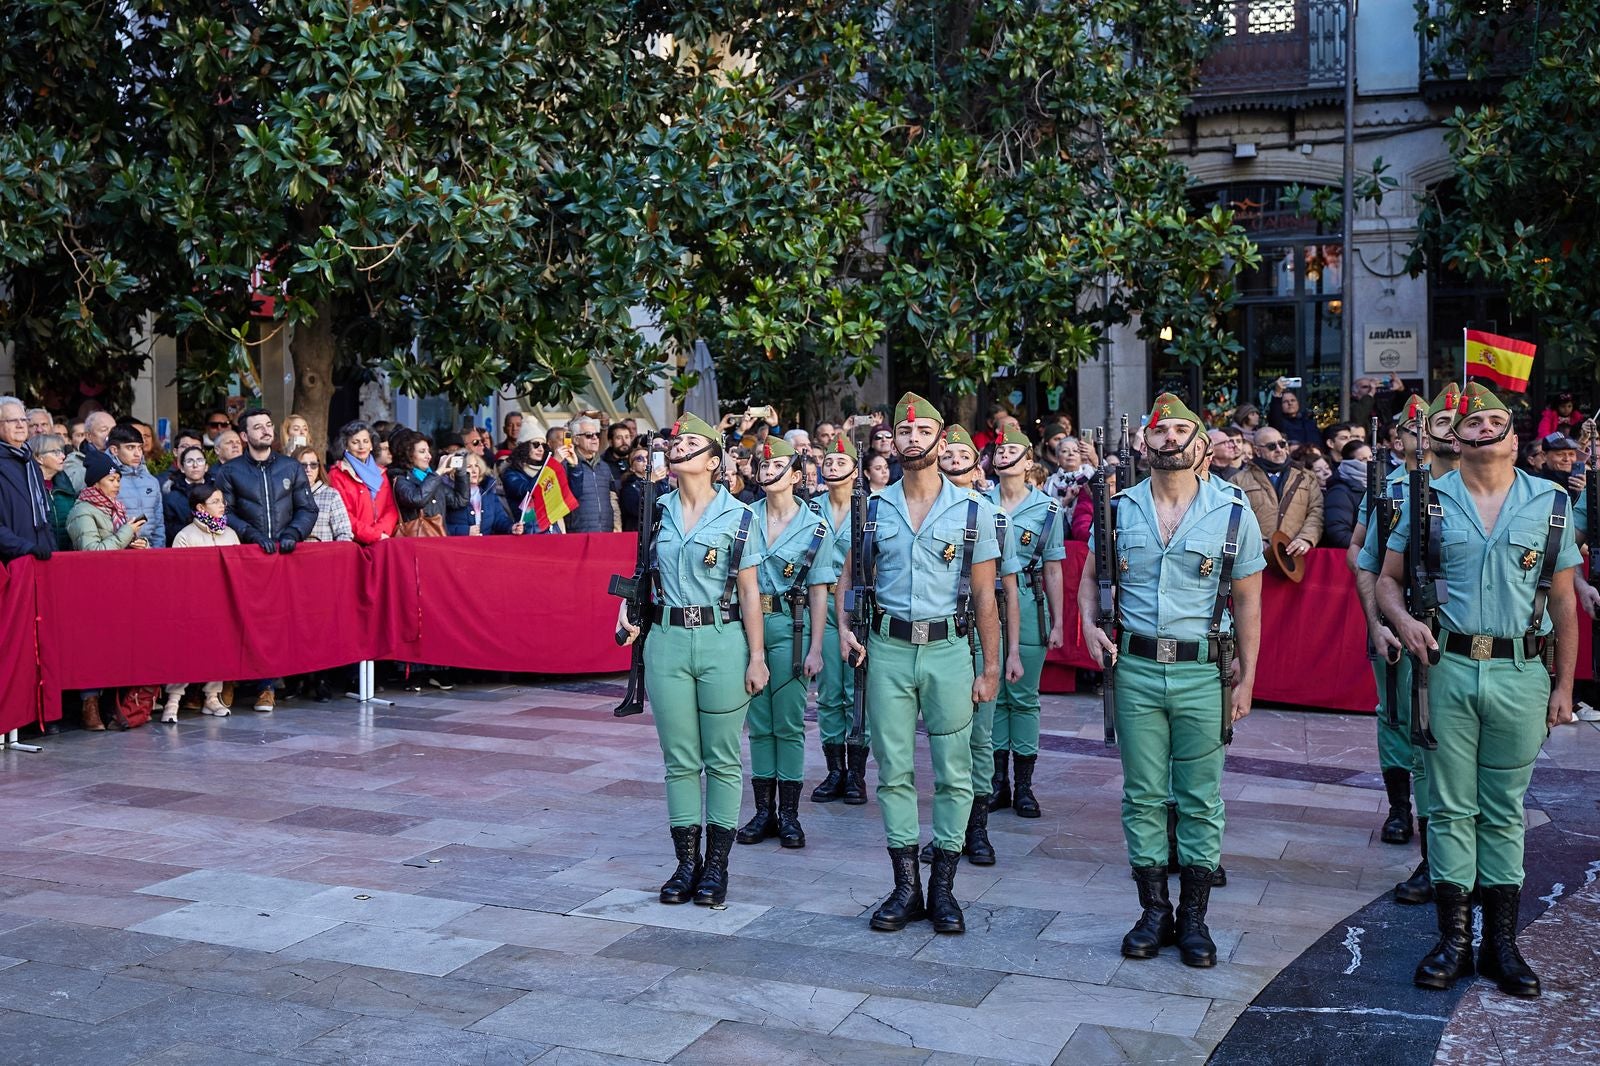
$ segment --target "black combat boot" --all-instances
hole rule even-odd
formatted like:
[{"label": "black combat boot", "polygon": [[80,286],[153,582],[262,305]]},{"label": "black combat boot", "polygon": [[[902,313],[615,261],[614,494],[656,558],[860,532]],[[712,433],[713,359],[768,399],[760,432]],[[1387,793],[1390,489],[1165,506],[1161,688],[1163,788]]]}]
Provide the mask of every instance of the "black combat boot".
[{"label": "black combat boot", "polygon": [[1414,984],[1419,987],[1437,990],[1448,990],[1459,978],[1471,976],[1474,972],[1472,949],[1472,923],[1471,904],[1467,889],[1448,882],[1434,884],[1434,898],[1440,939],[1433,949],[1418,965],[1414,974]]},{"label": "black combat boot", "polygon": [[694,899],[695,904],[707,906],[725,903],[729,881],[728,868],[729,855],[735,834],[733,830],[712,824],[707,826],[707,841],[703,869]]},{"label": "black combat boot", "polygon": [[1037,755],[1029,755],[1015,754],[1013,759],[1015,766],[1012,805],[1017,817],[1033,819],[1041,817],[1041,811],[1032,789],[1032,781]]},{"label": "black combat boot", "polygon": [[964,934],[964,915],[953,893],[953,881],[960,859],[960,852],[936,849],[931,867],[927,903],[927,916],[936,933]]},{"label": "black combat boot", "polygon": [[702,872],[700,849],[701,839],[701,827],[697,825],[684,827],[671,827],[671,835],[678,864],[673,876],[660,888],[660,902],[667,904],[685,904],[692,900]]},{"label": "black combat boot", "polygon": [[887,849],[894,869],[895,887],[869,920],[872,929],[885,931],[900,931],[910,922],[924,919],[926,914],[915,844],[903,847]]},{"label": "black combat boot", "polygon": [[970,810],[962,854],[974,865],[983,866],[995,865],[996,854],[987,833],[988,809],[984,796],[977,796],[974,801]]},{"label": "black combat boot", "polygon": [[1173,908],[1170,901],[1167,871],[1159,866],[1133,867],[1132,875],[1137,887],[1142,915],[1123,939],[1120,951],[1124,957],[1138,959],[1155,958],[1161,946],[1170,946],[1176,942]]},{"label": "black combat boot", "polygon": [[1215,871],[1197,866],[1185,866],[1180,869],[1180,899],[1175,919],[1176,942],[1184,965],[1203,968],[1215,966],[1216,960],[1216,949],[1205,921]]},{"label": "black combat boot", "polygon": [[996,750],[994,753],[993,790],[987,798],[988,808],[991,812],[1012,807],[1012,792],[1011,787],[1008,750]]},{"label": "black combat boot", "polygon": [[1411,773],[1405,768],[1392,768],[1383,770],[1383,778],[1389,802],[1388,816],[1382,827],[1381,838],[1383,843],[1401,845],[1409,843],[1413,835],[1411,796]]},{"label": "black combat boot", "polygon": [[805,847],[805,835],[798,817],[798,805],[803,783],[796,781],[781,781],[778,786],[778,809],[777,818],[778,834],[782,848],[796,849]]},{"label": "black combat boot", "polygon": [[1541,995],[1540,980],[1520,954],[1516,942],[1521,886],[1512,884],[1480,886],[1483,909],[1482,939],[1478,957],[1478,972],[1494,981],[1504,994],[1533,999]]},{"label": "black combat boot", "polygon": [[1396,885],[1394,891],[1395,902],[1403,904],[1423,904],[1431,902],[1434,898],[1433,887],[1430,877],[1428,859],[1428,839],[1427,834],[1428,818],[1418,818],[1417,823],[1418,838],[1420,843],[1421,860],[1409,879]]},{"label": "black combat boot", "polygon": [[812,802],[823,803],[838,801],[843,796],[846,771],[845,748],[844,744],[831,744],[823,743],[822,748],[828,770],[826,777],[812,792],[810,798]]},{"label": "black combat boot", "polygon": [[843,792],[843,803],[847,805],[864,805],[867,801],[867,793],[865,781],[865,771],[869,750],[866,745],[846,745],[846,779]]},{"label": "black combat boot", "polygon": [[778,826],[774,800],[777,781],[773,778],[762,778],[756,777],[751,779],[755,808],[753,817],[737,832],[737,842],[741,844],[754,844],[778,835]]}]

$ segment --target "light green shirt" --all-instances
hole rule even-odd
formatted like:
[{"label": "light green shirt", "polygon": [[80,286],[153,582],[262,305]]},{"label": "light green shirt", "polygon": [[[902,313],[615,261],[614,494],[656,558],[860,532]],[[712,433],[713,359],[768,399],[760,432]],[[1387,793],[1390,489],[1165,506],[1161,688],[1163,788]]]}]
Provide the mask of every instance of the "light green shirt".
[{"label": "light green shirt", "polygon": [[[1195,641],[1208,637],[1217,591],[1230,512],[1234,504],[1242,506],[1233,571],[1235,580],[1262,572],[1266,565],[1258,522],[1244,494],[1228,483],[1214,478],[1199,480],[1199,490],[1168,544],[1162,545],[1149,479],[1116,495],[1116,556],[1119,612],[1124,629],[1143,636]],[[1224,612],[1223,629],[1231,627],[1229,612]],[[1093,553],[1095,544],[1091,535],[1089,551]]]},{"label": "light green shirt", "polygon": [[[1035,486],[1008,515],[1008,529],[1002,569],[1005,574],[1019,573],[1037,561],[1063,561],[1066,556],[1064,523],[1066,518],[1058,503]],[[1004,508],[997,486],[990,497],[996,507]],[[1044,529],[1049,514],[1054,514],[1047,538]]]},{"label": "light green shirt", "polygon": [[[1358,568],[1374,574],[1381,573],[1386,540],[1393,527],[1389,530],[1373,530],[1373,501],[1364,500],[1360,512],[1360,520],[1366,529],[1365,539],[1358,555]],[[1395,501],[1395,514],[1399,515],[1403,511],[1409,492],[1409,471],[1401,465],[1391,470],[1384,483],[1386,494]]]},{"label": "light green shirt", "polygon": [[[1475,504],[1457,470],[1441,476],[1432,486],[1441,511],[1441,557],[1448,599],[1439,610],[1443,628],[1459,633],[1509,638],[1525,635],[1532,614],[1533,600],[1546,546],[1553,499],[1564,492],[1556,484],[1517,470],[1492,532],[1484,529]],[[1578,566],[1582,557],[1576,545],[1571,506],[1567,507],[1567,523],[1559,533],[1556,571]],[[1409,542],[1409,500],[1406,515],[1387,539],[1387,549],[1404,555]],[[1548,634],[1553,624],[1547,610],[1537,632]]]},{"label": "light green shirt", "polygon": [[764,530],[749,508],[720,486],[693,529],[684,529],[680,496],[676,491],[666,494],[660,504],[663,514],[655,545],[660,603],[674,607],[717,604],[725,592],[734,542],[743,516],[751,515],[746,543],[740,561],[740,570],[761,564],[765,555]]},{"label": "light green shirt", "polygon": [[[842,521],[835,522],[831,502],[824,493],[813,501],[818,507],[828,528],[828,534],[813,566],[810,578],[810,584],[831,584],[837,582],[842,574],[845,559],[849,551],[851,540],[850,510],[847,505]],[[834,621],[831,609],[828,613],[828,622]]]},{"label": "light green shirt", "polygon": [[959,488],[942,478],[942,487],[919,530],[912,530],[904,494],[904,481],[891,484],[879,493],[872,553],[878,606],[888,613],[907,621],[938,621],[955,615],[969,501],[978,502],[973,564],[994,560],[1000,556],[991,506],[975,491]]},{"label": "light green shirt", "polygon": [[[816,583],[814,576],[816,559],[820,559],[827,540],[827,523],[810,502],[796,500],[799,509],[775,541],[767,544],[758,571],[760,591],[765,595],[777,595],[785,593],[792,587],[805,563],[806,556],[819,526],[823,529],[823,542],[813,560],[813,569],[806,579],[808,584]],[[753,525],[759,525],[765,536],[767,530],[768,500],[763,498],[751,505]]]}]

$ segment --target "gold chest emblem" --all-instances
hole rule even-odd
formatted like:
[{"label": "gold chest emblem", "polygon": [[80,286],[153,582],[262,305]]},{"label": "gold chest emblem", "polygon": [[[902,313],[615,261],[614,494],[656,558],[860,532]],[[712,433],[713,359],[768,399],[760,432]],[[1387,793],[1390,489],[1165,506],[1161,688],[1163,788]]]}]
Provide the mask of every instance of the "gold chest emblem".
[{"label": "gold chest emblem", "polygon": [[1537,563],[1540,553],[1531,549],[1525,552],[1520,561],[1520,565],[1524,571],[1531,571]]},{"label": "gold chest emblem", "polygon": [[784,566],[782,572],[782,576],[787,579],[793,577],[796,569],[795,563],[791,561]]},{"label": "gold chest emblem", "polygon": [[953,561],[957,550],[953,544],[947,544],[942,552],[942,558],[947,563]]},{"label": "gold chest emblem", "polygon": [[1030,530],[1022,530],[1020,539],[1022,546],[1027,546],[1031,544],[1033,539],[1034,533]]},{"label": "gold chest emblem", "polygon": [[1120,556],[1119,565],[1119,571],[1123,573],[1129,572],[1129,563],[1127,555]]},{"label": "gold chest emblem", "polygon": [[708,568],[716,567],[718,559],[718,549],[712,546],[706,553],[703,560],[703,564]]},{"label": "gold chest emblem", "polygon": [[1199,566],[1199,575],[1203,577],[1208,577],[1212,576],[1214,568],[1214,559],[1211,557],[1206,557]]}]

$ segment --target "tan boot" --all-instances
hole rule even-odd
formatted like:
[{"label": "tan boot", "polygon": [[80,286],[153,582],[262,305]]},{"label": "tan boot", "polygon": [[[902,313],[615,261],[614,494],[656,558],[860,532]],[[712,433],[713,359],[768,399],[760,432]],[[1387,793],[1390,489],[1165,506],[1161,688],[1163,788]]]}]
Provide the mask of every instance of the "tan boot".
[{"label": "tan boot", "polygon": [[216,695],[207,695],[201,710],[201,714],[212,716],[223,717],[230,715],[230,709],[222,703]]},{"label": "tan boot", "polygon": [[161,718],[161,723],[177,723],[180,704],[182,699],[182,692],[176,691],[168,694]]},{"label": "tan boot", "polygon": [[82,717],[84,729],[88,731],[105,731],[106,728],[100,716],[99,705],[99,696],[82,696]]}]

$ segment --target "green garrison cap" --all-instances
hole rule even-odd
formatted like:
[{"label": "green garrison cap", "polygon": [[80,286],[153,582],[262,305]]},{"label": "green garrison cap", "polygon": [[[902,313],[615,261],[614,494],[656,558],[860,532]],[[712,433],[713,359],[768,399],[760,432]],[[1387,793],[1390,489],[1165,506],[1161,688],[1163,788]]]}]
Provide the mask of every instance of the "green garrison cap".
[{"label": "green garrison cap", "polygon": [[721,433],[696,415],[686,413],[673,424],[672,431],[672,436],[676,437],[685,434],[693,434],[702,436],[714,443],[721,443]]},{"label": "green garrison cap", "polygon": [[759,458],[763,460],[793,457],[796,453],[794,448],[786,441],[780,437],[774,437],[769,435],[758,451]]},{"label": "green garrison cap", "polygon": [[858,450],[853,442],[846,436],[841,434],[833,441],[827,452],[847,455],[853,460],[859,460]]},{"label": "green garrison cap", "polygon": [[996,447],[1007,445],[1019,445],[1025,448],[1032,448],[1032,441],[1018,428],[1008,428],[1000,433],[996,438]]},{"label": "green garrison cap", "polygon": [[969,433],[964,427],[957,424],[948,426],[945,431],[945,442],[950,445],[960,444],[971,448],[976,454],[977,450]]},{"label": "green garrison cap", "polygon": [[1180,419],[1190,422],[1198,429],[1204,429],[1204,424],[1201,418],[1192,411],[1185,402],[1173,393],[1167,392],[1159,395],[1152,406],[1149,421],[1151,425],[1164,419]]},{"label": "green garrison cap", "polygon": [[1423,396],[1413,393],[1407,397],[1404,403],[1394,416],[1394,420],[1397,425],[1403,428],[1408,425],[1420,422],[1425,411],[1431,413],[1430,405]]},{"label": "green garrison cap", "polygon": [[1463,393],[1462,387],[1453,382],[1446,384],[1428,407],[1427,413],[1430,418],[1434,415],[1446,411],[1456,411]]},{"label": "green garrison cap", "polygon": [[941,424],[945,423],[943,417],[931,402],[911,392],[906,392],[895,406],[894,425],[917,419],[931,419]]},{"label": "green garrison cap", "polygon": [[1478,382],[1469,382],[1465,389],[1461,391],[1456,413],[1452,423],[1453,427],[1472,414],[1493,410],[1508,411],[1507,407],[1492,390]]}]

